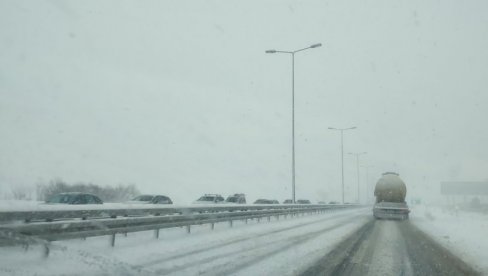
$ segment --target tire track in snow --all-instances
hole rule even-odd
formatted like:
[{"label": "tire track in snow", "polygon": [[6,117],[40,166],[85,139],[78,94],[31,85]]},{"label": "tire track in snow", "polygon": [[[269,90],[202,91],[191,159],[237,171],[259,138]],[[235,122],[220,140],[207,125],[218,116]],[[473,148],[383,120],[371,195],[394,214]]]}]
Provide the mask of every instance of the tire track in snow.
[{"label": "tire track in snow", "polygon": [[178,259],[192,255],[194,255],[211,250],[215,250],[222,247],[232,245],[241,242],[268,236],[291,230],[292,230],[324,222],[324,221],[336,219],[344,216],[344,214],[337,214],[318,220],[302,224],[287,227],[276,230],[274,230],[261,234],[256,235],[252,234],[246,237],[242,237],[225,242],[221,243],[217,245],[213,244],[197,249],[191,251],[178,254],[163,258],[159,258],[155,260],[153,260],[140,264],[140,266],[150,266],[160,264],[160,263]]},{"label": "tire track in snow", "polygon": [[[337,223],[305,234],[301,233],[267,242],[262,242],[257,246],[253,244],[233,251],[215,255],[211,255],[199,260],[188,264],[184,264],[170,268],[156,270],[155,273],[159,275],[163,275],[177,273],[190,268],[210,263],[210,262],[221,261],[225,259],[230,259],[226,262],[217,264],[199,272],[198,274],[205,275],[227,275],[258,263],[265,259],[273,256],[297,245],[308,241],[326,233],[354,222],[355,218],[363,217],[363,215],[357,215],[355,216],[342,219]],[[261,238],[266,235],[255,236],[256,239]],[[293,226],[293,229],[298,228]],[[245,240],[253,239],[251,238]]]},{"label": "tire track in snow", "polygon": [[423,275],[480,275],[479,273],[412,225],[409,221],[376,221],[368,223],[347,238],[334,249],[306,270],[299,275],[303,276],[316,275]]}]

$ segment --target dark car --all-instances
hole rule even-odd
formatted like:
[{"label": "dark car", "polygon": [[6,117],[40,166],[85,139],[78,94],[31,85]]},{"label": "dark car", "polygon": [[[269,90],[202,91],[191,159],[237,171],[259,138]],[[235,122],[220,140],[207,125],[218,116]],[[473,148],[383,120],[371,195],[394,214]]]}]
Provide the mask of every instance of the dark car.
[{"label": "dark car", "polygon": [[173,204],[172,200],[168,197],[163,195],[139,195],[127,203],[136,204]]},{"label": "dark car", "polygon": [[276,200],[263,199],[259,199],[255,201],[254,204],[278,204],[280,203]]},{"label": "dark car", "polygon": [[242,204],[246,204],[246,201],[245,194],[240,193],[242,194],[238,194],[230,195],[225,201],[225,203],[231,203]]},{"label": "dark car", "polygon": [[71,193],[62,193],[54,195],[48,198],[46,201],[47,204],[74,204],[72,205],[79,204],[103,204],[103,201],[101,199],[94,195],[86,193],[81,193],[73,192]]},{"label": "dark car", "polygon": [[224,199],[221,195],[217,194],[205,194],[205,195],[201,197],[197,200],[192,203],[195,204],[215,204],[224,203],[225,200]]},{"label": "dark car", "polygon": [[293,200],[291,199],[287,199],[283,201],[283,204],[293,204]]},{"label": "dark car", "polygon": [[304,199],[300,199],[296,201],[298,205],[299,204],[311,204],[311,201],[309,200]]}]

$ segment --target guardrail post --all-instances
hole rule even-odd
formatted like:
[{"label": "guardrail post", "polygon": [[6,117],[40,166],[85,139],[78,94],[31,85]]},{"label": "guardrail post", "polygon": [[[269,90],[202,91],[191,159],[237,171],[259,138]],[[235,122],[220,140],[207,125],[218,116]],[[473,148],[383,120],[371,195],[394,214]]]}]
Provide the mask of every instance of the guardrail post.
[{"label": "guardrail post", "polygon": [[248,224],[248,219],[246,218],[245,220],[245,224]]},{"label": "guardrail post", "polygon": [[191,232],[191,230],[190,225],[187,225],[186,228],[188,234],[192,233]]},{"label": "guardrail post", "polygon": [[115,243],[115,239],[116,233],[114,233],[116,232],[112,233],[111,237],[111,241],[109,242],[111,242],[111,246],[114,247]]},{"label": "guardrail post", "polygon": [[211,225],[211,230],[214,230],[214,224],[216,224],[212,222]]},{"label": "guardrail post", "polygon": [[158,239],[159,237],[159,233],[160,229],[155,229],[154,235],[155,233],[155,238]]},{"label": "guardrail post", "polygon": [[260,222],[260,218],[258,216],[257,220],[258,224]]},{"label": "guardrail post", "polygon": [[229,226],[232,227],[233,227],[233,220],[229,220]]}]

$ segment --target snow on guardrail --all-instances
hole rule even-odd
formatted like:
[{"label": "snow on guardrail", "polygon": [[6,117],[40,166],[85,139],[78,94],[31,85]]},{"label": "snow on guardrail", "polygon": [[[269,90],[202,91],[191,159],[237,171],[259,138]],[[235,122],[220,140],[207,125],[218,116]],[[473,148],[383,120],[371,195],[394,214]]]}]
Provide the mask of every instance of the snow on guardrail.
[{"label": "snow on guardrail", "polygon": [[[27,222],[5,223],[0,225],[0,232],[15,236],[16,243],[24,245],[41,240],[47,248],[50,241],[110,235],[112,247],[114,246],[116,234],[142,231],[155,230],[155,236],[158,237],[160,229],[176,227],[186,227],[188,234],[192,225],[210,224],[213,228],[214,223],[228,221],[231,228],[233,221],[267,218],[269,222],[271,217],[280,218],[280,216],[293,216],[306,213],[320,213],[331,210],[362,207],[359,205],[249,205],[217,206],[169,208],[129,209],[108,209],[74,210],[27,211],[7,212],[0,212],[0,217],[11,218],[17,215],[20,219],[31,218],[49,218],[47,222]],[[82,216],[95,215],[93,219]],[[55,214],[63,218],[54,218]],[[137,213],[139,216],[130,216]],[[50,250],[46,248],[47,255]],[[87,218],[83,220],[78,218]]]}]

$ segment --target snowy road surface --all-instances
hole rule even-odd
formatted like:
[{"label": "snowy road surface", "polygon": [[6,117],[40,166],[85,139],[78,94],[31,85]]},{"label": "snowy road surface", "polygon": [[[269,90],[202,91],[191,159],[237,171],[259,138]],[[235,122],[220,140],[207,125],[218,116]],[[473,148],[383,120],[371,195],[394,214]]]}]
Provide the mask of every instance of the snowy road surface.
[{"label": "snowy road surface", "polygon": [[488,240],[486,236],[488,232],[488,213],[484,212],[472,212],[462,211],[454,212],[444,207],[428,206],[423,205],[412,208],[413,215],[411,222],[421,230],[427,233],[436,241],[466,262],[471,264],[484,275],[488,275]]},{"label": "snowy road surface", "polygon": [[0,248],[0,274],[15,275],[54,275],[67,274],[90,275],[207,275],[284,275],[297,274],[329,251],[341,240],[358,229],[370,219],[370,208],[336,211],[323,214],[268,221],[263,218],[260,223],[255,220],[247,224],[235,221],[231,230],[227,222],[216,224],[213,232],[208,224],[192,228],[191,234],[186,234],[185,229],[177,228],[161,230],[159,239],[155,239],[152,232],[129,233],[127,238],[120,234],[113,249],[109,245],[109,237],[97,237],[84,240],[75,240],[55,242],[48,258],[43,260],[41,247],[32,247],[27,252],[18,247]]},{"label": "snowy road surface", "polygon": [[376,220],[372,220],[366,224],[354,235],[344,241],[340,245],[303,273],[301,275],[479,275],[470,266],[433,241],[429,236],[419,230],[409,221]]},{"label": "snowy road surface", "polygon": [[475,270],[439,245],[408,221],[399,221],[373,220],[370,208],[350,210],[342,210],[323,214],[268,221],[235,222],[232,229],[227,223],[216,224],[213,232],[208,225],[192,227],[192,234],[186,234],[185,229],[177,228],[160,231],[160,239],[155,239],[152,232],[140,232],[118,237],[114,248],[109,247],[109,237],[100,237],[77,240],[54,242],[50,256],[43,260],[40,248],[33,247],[26,251],[16,247],[0,248],[0,275],[59,275],[63,274],[76,275],[476,275]]}]

